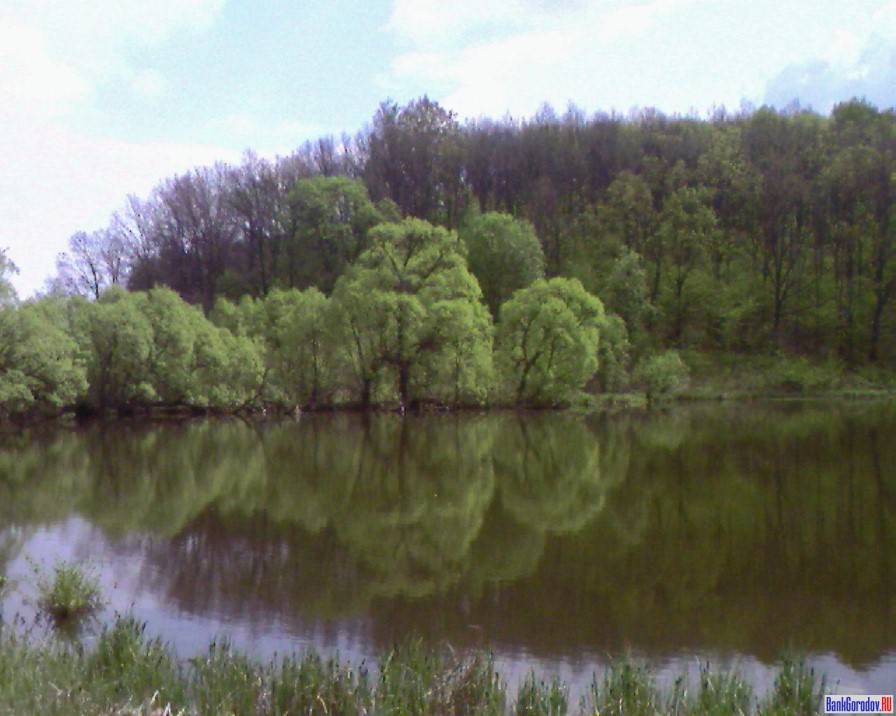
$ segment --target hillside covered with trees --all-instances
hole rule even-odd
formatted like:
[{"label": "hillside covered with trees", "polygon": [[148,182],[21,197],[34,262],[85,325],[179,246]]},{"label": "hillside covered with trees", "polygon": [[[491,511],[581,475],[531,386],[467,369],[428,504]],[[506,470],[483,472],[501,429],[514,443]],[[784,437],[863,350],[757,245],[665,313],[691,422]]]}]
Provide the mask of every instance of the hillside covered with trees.
[{"label": "hillside covered with trees", "polygon": [[782,355],[835,364],[839,369],[883,372],[896,367],[896,113],[857,100],[838,105],[828,117],[800,110],[717,113],[708,119],[664,116],[653,111],[588,117],[573,107],[561,116],[546,107],[531,119],[458,121],[452,113],[425,97],[402,107],[386,101],[361,133],[307,143],[292,155],[269,161],[247,153],[241,164],[201,168],[164,181],[145,199],[131,196],[105,229],[73,236],[44,297],[19,303],[1,280],[12,264],[0,263],[0,413],[12,414],[78,403],[98,408],[153,404],[235,407],[394,403],[557,405],[570,402],[585,387],[600,391],[623,390],[648,367],[674,363],[665,351],[754,356]]}]

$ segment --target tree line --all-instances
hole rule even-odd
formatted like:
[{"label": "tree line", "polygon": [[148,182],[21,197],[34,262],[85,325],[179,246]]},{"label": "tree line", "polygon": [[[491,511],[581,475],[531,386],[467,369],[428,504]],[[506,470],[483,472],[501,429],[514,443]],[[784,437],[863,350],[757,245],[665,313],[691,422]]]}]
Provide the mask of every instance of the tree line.
[{"label": "tree line", "polygon": [[[493,403],[546,406],[568,404],[597,373],[600,352],[625,351],[625,344],[598,338],[611,321],[600,302],[576,278],[543,278],[543,256],[531,225],[503,214],[485,214],[470,225],[480,227],[462,239],[457,233],[416,218],[378,223],[364,234],[364,250],[342,268],[329,295],[316,287],[271,289],[263,298],[245,295],[237,302],[218,296],[208,314],[163,285],[139,292],[110,285],[92,299],[54,294],[20,304],[9,301],[0,308],[0,414],[11,416],[71,409],[94,411],[172,408],[297,410],[349,405],[366,409],[379,405],[407,408],[428,404],[458,407]],[[495,276],[486,299],[472,270],[504,263],[509,270]],[[344,183],[342,179],[316,179],[314,187]],[[500,307],[497,322],[488,306]]]},{"label": "tree line", "polygon": [[[589,117],[572,106],[561,116],[546,106],[530,119],[458,121],[454,114],[425,97],[401,106],[387,101],[358,135],[309,141],[292,155],[269,161],[247,152],[241,164],[199,168],[160,183],[146,199],[131,196],[105,229],[73,236],[46,291],[49,296],[83,295],[97,302],[111,285],[144,292],[165,285],[210,316],[226,314],[231,335],[271,342],[264,328],[246,328],[245,307],[280,302],[284,292],[302,292],[303,302],[352,307],[353,318],[381,319],[382,340],[371,341],[359,323],[349,350],[327,358],[330,372],[353,375],[358,402],[373,401],[384,373],[394,373],[397,395],[408,401],[426,380],[441,383],[428,397],[467,399],[484,394],[470,358],[487,335],[488,318],[497,322],[496,345],[506,345],[499,312],[517,290],[544,279],[528,296],[574,285],[601,299],[602,340],[597,344],[598,388],[625,386],[634,365],[668,348],[745,353],[785,353],[832,361],[851,369],[896,364],[896,217],[891,206],[896,180],[896,113],[855,100],[838,105],[828,117],[797,109],[718,112],[708,119],[668,117],[652,110]],[[421,220],[444,280],[403,274],[424,255],[406,245],[407,265],[394,265],[394,255],[382,248],[389,232]],[[444,352],[451,339],[434,328],[460,330],[471,331],[466,357],[456,345],[453,386]],[[367,305],[373,286],[382,291],[389,280],[401,300],[385,309]],[[535,400],[529,372],[522,367],[516,392]],[[525,347],[513,359],[520,366],[543,353]],[[441,265],[452,242],[459,247],[453,268]],[[318,378],[310,401],[333,390]],[[473,307],[480,289],[487,312]],[[434,313],[424,328],[421,304]],[[507,364],[496,349],[492,368]],[[239,308],[217,310],[224,299]],[[523,310],[523,297],[507,310]]]},{"label": "tree line", "polygon": [[210,311],[217,297],[266,296],[272,289],[316,287],[328,295],[344,270],[366,247],[366,232],[379,221],[415,217],[461,232],[473,214],[497,211],[531,222],[543,250],[546,276],[576,277],[624,321],[633,344],[639,351],[660,346],[748,352],[778,350],[841,360],[848,366],[894,361],[896,354],[896,250],[893,205],[896,146],[896,114],[861,101],[842,103],[828,117],[796,109],[714,114],[711,118],[667,117],[655,111],[589,117],[573,107],[560,116],[547,106],[529,120],[475,120],[460,124],[454,114],[425,97],[405,105],[382,103],[369,125],[354,137],[323,138],[272,162],[247,153],[241,164],[201,168],[164,181],[145,200],[132,197],[104,230],[72,237],[70,252],[61,258],[55,287],[95,295],[114,282],[137,290],[164,284]]}]

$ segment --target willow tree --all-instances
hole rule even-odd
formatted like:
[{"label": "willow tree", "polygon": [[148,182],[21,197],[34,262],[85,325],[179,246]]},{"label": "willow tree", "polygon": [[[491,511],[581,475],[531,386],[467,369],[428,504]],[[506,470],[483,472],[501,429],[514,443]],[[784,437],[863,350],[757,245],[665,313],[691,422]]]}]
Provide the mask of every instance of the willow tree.
[{"label": "willow tree", "polygon": [[481,400],[487,389],[491,371],[491,321],[475,277],[467,269],[464,249],[456,234],[418,219],[407,219],[399,223],[380,224],[369,233],[370,246],[338,282],[333,295],[344,351],[348,358],[352,381],[362,403],[369,404],[375,385],[393,383],[395,393],[403,405],[419,399]]},{"label": "willow tree", "polygon": [[598,366],[599,329],[605,315],[603,306],[599,299],[586,291],[577,279],[554,278],[549,280],[539,280],[530,287],[516,292],[511,300],[502,306],[496,334],[496,360],[506,396],[518,404],[553,405],[569,402],[594,374]]},{"label": "willow tree", "polygon": [[65,322],[61,307],[57,301],[47,299],[37,302],[27,303],[20,307],[0,304],[0,417],[36,412],[53,412],[73,402],[87,390],[84,367],[78,357],[76,344],[65,329]]},{"label": "willow tree", "polygon": [[73,329],[86,365],[89,388],[87,401],[96,409],[119,408],[152,396],[151,378],[148,368],[153,346],[153,327],[142,311],[136,296],[114,287],[101,295],[99,301],[89,302],[82,299],[73,299],[71,305]]},{"label": "willow tree", "polygon": [[304,290],[273,291],[265,301],[269,326],[266,338],[267,365],[270,369],[268,386],[275,399],[290,406],[315,406],[330,399],[334,388],[334,378],[338,368],[338,357],[332,349],[331,301],[315,287]]}]

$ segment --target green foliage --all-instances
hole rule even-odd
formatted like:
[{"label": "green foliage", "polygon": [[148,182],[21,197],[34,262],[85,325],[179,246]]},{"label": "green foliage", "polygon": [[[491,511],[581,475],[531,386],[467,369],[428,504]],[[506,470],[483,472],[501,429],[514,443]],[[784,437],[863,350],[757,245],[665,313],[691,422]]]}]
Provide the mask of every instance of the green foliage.
[{"label": "green foliage", "polygon": [[596,376],[601,392],[619,392],[627,386],[629,379],[629,367],[631,352],[631,346],[625,322],[618,315],[606,314],[599,328],[600,334],[598,353],[598,367]]},{"label": "green foliage", "polygon": [[[716,216],[709,204],[709,193],[705,190],[682,188],[670,195],[664,203],[656,233],[649,239],[650,251],[656,256],[663,257],[669,266],[668,287],[664,298],[666,323],[671,328],[670,337],[675,344],[680,343],[685,330],[689,306],[686,291],[689,277],[705,260],[718,235]],[[654,277],[654,297],[661,287],[661,262],[657,259]]]},{"label": "green foliage", "polygon": [[174,403],[200,401],[194,382],[194,356],[198,325],[206,320],[198,309],[187,304],[172,290],[165,288],[154,288],[144,294],[134,294],[139,309],[151,327],[152,339],[145,367],[147,378],[153,388],[154,395],[161,401]]},{"label": "green foliage", "polygon": [[146,624],[137,621],[132,615],[118,616],[113,623],[104,627],[100,633],[92,652],[86,658],[84,668],[90,683],[105,685],[107,698],[140,703],[149,702],[178,706],[185,703],[186,699],[180,667],[168,648],[157,638],[150,639],[145,636]]},{"label": "green foliage", "polygon": [[[581,400],[577,393],[599,365],[596,386],[605,391],[626,387],[628,365],[670,348],[709,355],[738,352],[764,366],[768,355],[805,357],[766,376],[769,390],[802,393],[829,390],[837,380],[822,364],[858,374],[871,365],[879,376],[892,372],[896,350],[896,156],[894,115],[858,99],[838,105],[829,116],[769,109],[699,120],[643,112],[628,119],[542,111],[531,121],[474,121],[461,126],[452,112],[424,96],[403,106],[386,101],[357,139],[322,139],[272,163],[248,154],[240,165],[199,169],[163,182],[145,203],[134,197],[103,231],[77,234],[60,276],[50,284],[56,308],[19,306],[9,279],[15,268],[4,251],[0,257],[0,415],[33,417],[69,406],[132,410],[160,403],[231,410],[245,406],[309,407],[327,404],[485,404],[491,397],[516,404],[559,405]],[[539,338],[527,337],[504,320],[494,352],[492,322],[503,304],[520,313],[518,293],[544,277],[546,264],[552,277],[577,280],[604,303],[608,316],[596,329],[605,337],[577,371],[544,366],[556,338],[563,354],[582,337],[562,311],[541,321]],[[220,333],[174,296],[202,304]],[[97,297],[95,304],[63,296],[73,290]],[[150,291],[141,297],[123,295],[124,286]],[[319,293],[288,294],[286,288],[316,289]]]},{"label": "green foliage", "polygon": [[[824,360],[832,351],[851,369],[876,362],[891,367],[896,354],[896,237],[892,208],[896,196],[895,113],[856,99],[839,105],[827,116],[805,111],[718,112],[710,120],[664,116],[651,109],[628,116],[559,114],[547,106],[529,121],[480,119],[460,125],[454,113],[424,96],[402,105],[385,101],[357,137],[323,138],[271,163],[248,153],[239,165],[199,169],[161,183],[146,202],[132,198],[105,230],[78,235],[54,288],[99,294],[104,285],[127,283],[134,290],[167,284],[188,301],[211,308],[217,298],[265,297],[273,288],[317,288],[329,296],[337,281],[368,247],[371,227],[411,216],[460,230],[492,314],[547,264],[549,275],[576,278],[624,320],[636,355],[666,348],[739,351],[758,356],[776,349]],[[389,394],[394,366],[378,370],[381,393]],[[10,263],[4,258],[0,274],[9,275]],[[9,302],[9,290],[0,290],[0,302]]]},{"label": "green foliage", "polygon": [[534,672],[530,672],[519,687],[514,713],[518,716],[562,716],[567,713],[568,705],[568,695],[566,686],[556,677],[549,681],[539,680]]},{"label": "green foliage", "polygon": [[504,687],[495,670],[492,657],[477,653],[470,657],[459,656],[452,652],[435,651],[417,642],[411,642],[386,654],[380,663],[380,676],[376,691],[375,702],[381,713],[451,714],[458,716],[465,714],[481,714],[485,716],[498,716],[504,713]]},{"label": "green foliage", "polygon": [[713,671],[702,665],[699,686],[690,694],[686,677],[680,677],[670,689],[661,692],[648,668],[624,660],[610,664],[602,680],[595,679],[577,711],[569,707],[567,686],[556,677],[546,678],[531,671],[520,684],[515,701],[509,702],[504,682],[489,655],[477,650],[465,655],[412,642],[381,655],[376,665],[379,677],[371,681],[364,663],[359,668],[337,658],[325,660],[314,651],[261,662],[236,651],[227,644],[212,643],[205,654],[186,663],[177,660],[169,647],[144,635],[144,627],[129,617],[118,617],[99,637],[93,649],[73,649],[53,640],[37,644],[19,639],[6,630],[0,638],[0,712],[5,714],[38,713],[54,716],[76,713],[130,716],[171,713],[199,716],[234,714],[261,716],[356,714],[426,714],[452,716],[498,716],[510,712],[519,716],[562,716],[573,713],[619,716],[742,716],[753,713],[763,716],[808,716],[817,713],[825,686],[800,662],[784,661],[768,696],[757,703],[748,685],[735,673]]},{"label": "green foliage", "polygon": [[642,346],[646,337],[646,324],[652,317],[653,307],[650,301],[646,273],[641,256],[635,252],[625,249],[614,262],[605,288],[601,294],[608,310],[618,315],[624,322],[628,334],[636,345]]},{"label": "green foliage", "polygon": [[666,352],[646,358],[639,363],[635,370],[634,379],[643,386],[648,402],[652,403],[656,399],[664,397],[684,387],[689,375],[689,370],[676,351],[666,351]]},{"label": "green foliage", "polygon": [[14,288],[11,282],[11,276],[18,272],[18,268],[7,255],[5,249],[0,249],[0,308],[15,303],[17,296]]},{"label": "green foliage", "polygon": [[355,397],[365,404],[369,403],[377,386],[389,387],[390,382],[403,405],[414,399],[460,397],[476,401],[486,394],[490,377],[491,324],[476,280],[467,268],[463,247],[454,233],[414,218],[395,224],[382,224],[370,232],[370,247],[338,282],[333,297]]},{"label": "green foliage", "polygon": [[633,662],[628,659],[612,662],[605,672],[603,680],[599,682],[596,677],[592,682],[586,703],[588,711],[611,716],[636,716],[662,713],[661,697],[657,689],[652,676],[645,666]]},{"label": "green foliage", "polygon": [[605,202],[600,206],[599,215],[608,232],[618,244],[623,244],[632,251],[639,253],[645,251],[647,243],[656,226],[657,218],[653,209],[654,200],[650,188],[644,178],[629,171],[622,171],[614,179],[607,189]]},{"label": "green foliage", "polygon": [[511,300],[502,306],[496,334],[496,361],[499,368],[503,394],[516,404],[555,405],[569,402],[594,374],[598,366],[599,329],[605,318],[603,307],[599,299],[586,292],[578,280],[557,278],[537,281],[529,287],[516,292]]},{"label": "green foliage", "polygon": [[314,287],[301,292],[294,290],[288,292],[274,291],[264,301],[267,320],[266,355],[270,372],[267,383],[271,397],[275,402],[296,406],[327,404],[331,401],[339,368],[338,353],[334,349],[333,312],[328,298]]},{"label": "green foliage", "polygon": [[760,716],[810,716],[817,713],[825,691],[825,680],[818,677],[813,670],[803,660],[788,657],[782,661],[771,692],[760,706],[759,711]]},{"label": "green foliage", "polygon": [[291,230],[291,236],[285,248],[286,262],[284,280],[288,286],[316,286],[326,292],[331,291],[337,279],[351,263],[355,261],[366,247],[368,230],[383,220],[381,213],[370,201],[365,187],[361,182],[343,177],[322,176],[299,180],[287,197],[287,223]]},{"label": "green foliage", "polygon": [[460,236],[467,248],[470,270],[478,280],[485,300],[493,316],[497,316],[500,307],[516,290],[527,287],[536,280],[544,277],[544,254],[533,227],[529,222],[519,220],[508,214],[491,212],[474,216],[464,223],[460,231]]},{"label": "green foliage", "polygon": [[90,303],[82,299],[71,303],[73,330],[86,366],[88,386],[88,401],[99,410],[127,405],[134,400],[152,398],[153,392],[147,368],[153,345],[152,325],[140,309],[139,298],[120,289],[114,288],[105,292],[98,301]]},{"label": "green foliage", "polygon": [[204,320],[198,324],[194,356],[194,372],[198,395],[203,396],[197,404],[225,410],[233,410],[256,404],[261,394],[265,372],[263,351],[258,342],[246,336],[235,335],[226,329],[217,327]]},{"label": "green foliage", "polygon": [[774,362],[769,368],[765,379],[769,390],[778,390],[788,393],[809,393],[816,392],[831,388],[836,384],[843,372],[841,367],[829,362],[824,364],[814,364],[805,358],[801,357],[794,358],[782,358]]},{"label": "green foliage", "polygon": [[39,603],[42,609],[58,623],[63,624],[77,620],[97,610],[103,603],[98,577],[90,569],[74,563],[62,562],[54,566],[52,580],[39,573],[38,580]]},{"label": "green foliage", "polygon": [[754,699],[753,688],[736,672],[713,672],[708,663],[701,664],[699,688],[693,703],[689,709],[689,713],[695,716],[741,716],[750,712]]},{"label": "green foliage", "polygon": [[20,307],[0,306],[0,417],[31,412],[52,412],[74,402],[86,389],[85,369],[77,354],[77,345],[65,329],[65,318],[62,306],[51,298],[40,301],[27,303]]}]

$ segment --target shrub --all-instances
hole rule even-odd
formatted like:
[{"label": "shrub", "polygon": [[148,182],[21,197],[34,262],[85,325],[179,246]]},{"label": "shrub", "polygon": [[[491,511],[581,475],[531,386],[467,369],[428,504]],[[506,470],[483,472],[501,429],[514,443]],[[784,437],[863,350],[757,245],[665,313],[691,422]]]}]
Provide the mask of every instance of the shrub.
[{"label": "shrub", "polygon": [[652,404],[654,400],[668,395],[684,387],[689,375],[689,370],[676,351],[668,351],[648,358],[639,364],[635,372],[635,380],[643,386],[649,404]]},{"label": "shrub", "polygon": [[103,602],[97,576],[91,571],[73,563],[63,562],[55,565],[52,581],[42,576],[38,577],[39,603],[43,610],[59,623],[79,619],[94,612],[101,607]]}]

